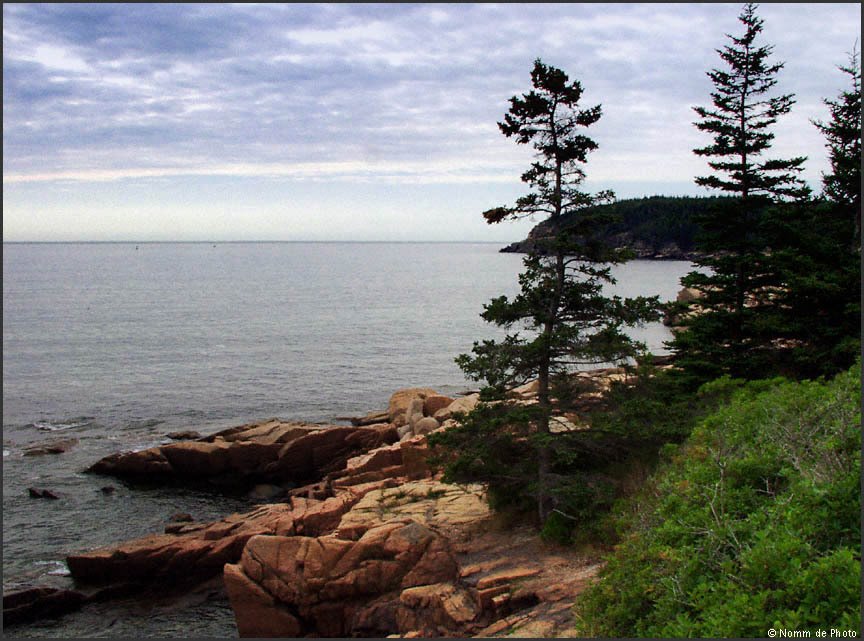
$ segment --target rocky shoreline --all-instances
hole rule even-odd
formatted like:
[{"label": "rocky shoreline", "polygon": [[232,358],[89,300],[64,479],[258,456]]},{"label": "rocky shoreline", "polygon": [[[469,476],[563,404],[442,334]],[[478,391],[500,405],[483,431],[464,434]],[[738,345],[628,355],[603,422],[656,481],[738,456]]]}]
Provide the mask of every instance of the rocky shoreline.
[{"label": "rocky shoreline", "polygon": [[[675,242],[649,241],[643,238],[638,238],[633,232],[625,231],[609,236],[606,240],[612,248],[631,250],[635,259],[650,260],[660,260],[695,261],[703,255],[689,247],[680,247]],[[554,243],[556,231],[556,227],[552,222],[547,220],[532,228],[525,239],[511,243],[498,251],[502,253],[544,253],[544,247]]]},{"label": "rocky shoreline", "polygon": [[[66,557],[75,590],[37,587],[4,595],[4,619],[7,624],[60,615],[91,603],[143,592],[158,585],[194,586],[222,578],[241,637],[356,636],[564,636],[573,624],[570,604],[600,566],[596,559],[584,558],[571,549],[542,543],[535,532],[505,527],[488,508],[482,486],[445,485],[429,466],[426,434],[455,425],[454,413],[470,411],[480,398],[476,393],[453,399],[423,387],[395,391],[386,410],[350,419],[351,425],[323,425],[271,420],[238,426],[207,436],[177,434],[178,441],[141,451],[115,453],[93,464],[86,472],[153,484],[204,484],[246,492],[250,500],[267,501],[248,511],[201,524],[185,514],[176,514],[160,533]],[[579,373],[596,390],[584,396],[589,405],[611,381],[625,375],[621,369]],[[575,415],[558,417],[556,429],[583,429]],[[514,393],[521,402],[534,403],[534,386],[528,384]]]},{"label": "rocky shoreline", "polygon": [[[633,252],[633,258],[641,260],[668,260],[693,262],[702,256],[699,252],[688,250],[683,250],[674,243],[668,243],[659,247],[639,242],[630,242],[626,239],[619,239],[619,244],[615,245],[617,249],[627,249]],[[542,252],[542,239],[528,238],[524,240],[513,242],[499,250],[500,253],[530,253],[536,251]]]}]

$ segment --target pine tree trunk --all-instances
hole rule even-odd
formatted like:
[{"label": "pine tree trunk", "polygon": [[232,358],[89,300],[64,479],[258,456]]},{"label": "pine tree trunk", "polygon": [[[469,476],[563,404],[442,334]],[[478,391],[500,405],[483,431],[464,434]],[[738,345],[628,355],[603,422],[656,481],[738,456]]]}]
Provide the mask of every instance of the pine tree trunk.
[{"label": "pine tree trunk", "polygon": [[[545,442],[539,446],[537,454],[538,460],[537,501],[539,524],[541,528],[549,514],[549,474],[551,470],[551,455],[550,448]],[[548,351],[542,358],[540,363],[538,381],[538,404],[540,411],[537,427],[538,433],[544,435],[549,434],[549,418],[551,414],[551,401],[549,376],[550,364]],[[552,323],[547,323],[544,329],[544,334],[549,335],[554,327]]]},{"label": "pine tree trunk", "polygon": [[[550,434],[550,421],[552,409],[550,372],[552,360],[552,352],[549,340],[554,335],[566,276],[564,250],[560,246],[556,248],[555,289],[550,304],[549,315],[543,329],[543,335],[546,340],[545,347],[538,369],[538,404],[540,412],[537,429],[540,434],[546,435]],[[550,476],[552,465],[552,454],[550,445],[543,443],[538,450],[538,481],[537,492],[538,514],[541,527],[551,512],[551,489]]]}]

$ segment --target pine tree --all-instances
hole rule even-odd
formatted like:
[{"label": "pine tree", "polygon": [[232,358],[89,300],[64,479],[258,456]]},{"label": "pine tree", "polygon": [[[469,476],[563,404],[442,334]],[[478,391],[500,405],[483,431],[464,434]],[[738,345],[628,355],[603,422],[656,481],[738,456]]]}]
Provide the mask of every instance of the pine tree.
[{"label": "pine tree", "polygon": [[771,263],[769,243],[774,232],[765,225],[776,223],[765,214],[775,203],[806,198],[810,192],[798,175],[806,158],[800,157],[785,160],[765,158],[774,137],[770,130],[780,116],[789,113],[794,102],[792,94],[769,96],[784,64],[769,62],[774,47],[758,44],[763,22],[756,14],[756,5],[747,3],[739,17],[745,32],[739,37],[727,35],[732,43],[717,51],[727,68],[707,72],[713,83],[712,108],[694,107],[700,119],[695,125],[699,130],[714,135],[713,144],[693,150],[697,155],[714,159],[707,162],[714,174],[695,178],[698,185],[721,191],[731,197],[699,219],[702,230],[697,246],[705,254],[696,263],[705,269],[689,273],[681,283],[702,292],[698,304],[703,313],[688,320],[686,330],[678,334],[671,345],[683,367],[699,379],[707,379],[725,373],[742,376],[757,375],[769,366],[776,343],[772,343],[771,328],[762,325],[762,307],[773,305],[772,296],[779,287],[777,275]]},{"label": "pine tree", "polygon": [[852,87],[841,92],[837,100],[824,99],[824,103],[830,108],[831,122],[817,121],[813,122],[826,138],[829,154],[831,172],[823,175],[823,195],[829,201],[846,210],[854,222],[855,234],[851,244],[852,248],[860,251],[861,239],[861,125],[861,72],[858,53],[856,49],[849,56],[849,64],[838,68],[850,77]]},{"label": "pine tree", "polygon": [[851,87],[841,92],[836,100],[824,99],[831,115],[830,122],[815,121],[815,126],[826,136],[831,172],[823,174],[823,197],[805,204],[791,206],[783,217],[782,235],[773,244],[772,261],[781,277],[782,285],[772,310],[777,333],[788,346],[786,358],[788,373],[803,378],[835,374],[849,368],[860,353],[860,304],[861,282],[860,240],[861,188],[860,164],[861,158],[861,98],[860,70],[857,51],[850,55],[850,65],[838,68],[849,76]]},{"label": "pine tree", "polygon": [[[482,398],[497,401],[494,405],[484,404],[467,418],[460,429],[453,429],[432,440],[454,453],[447,471],[451,480],[487,482],[499,501],[529,494],[534,498],[541,525],[556,507],[556,439],[549,429],[554,412],[560,412],[571,396],[571,373],[577,366],[620,361],[635,356],[640,348],[623,333],[622,327],[657,318],[656,298],[623,299],[603,295],[603,285],[614,283],[609,266],[625,259],[625,253],[607,247],[601,240],[606,213],[590,206],[612,199],[611,191],[592,195],[580,190],[588,154],[598,145],[582,132],[601,118],[600,105],[581,109],[582,86],[562,71],[536,60],[531,75],[533,91],[510,99],[510,108],[498,128],[519,144],[531,144],[536,152],[535,161],[520,179],[532,189],[513,206],[490,209],[482,214],[490,224],[540,214],[553,223],[566,214],[569,220],[566,229],[556,228],[555,236],[525,258],[519,293],[514,298],[498,297],[485,306],[484,320],[514,332],[502,340],[475,343],[471,354],[462,354],[456,361],[469,377],[486,383]],[[536,378],[538,404],[528,408],[507,400],[509,390]]]}]

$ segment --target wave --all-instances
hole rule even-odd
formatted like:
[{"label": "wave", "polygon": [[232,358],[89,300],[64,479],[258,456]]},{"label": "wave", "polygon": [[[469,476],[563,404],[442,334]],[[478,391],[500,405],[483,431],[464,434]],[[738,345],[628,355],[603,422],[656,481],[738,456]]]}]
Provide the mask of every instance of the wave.
[{"label": "wave", "polygon": [[52,576],[69,576],[71,574],[65,561],[49,560],[51,561],[36,561],[33,565],[47,568],[45,574]]},{"label": "wave", "polygon": [[95,424],[95,417],[90,417],[85,416],[68,419],[60,420],[49,420],[45,419],[36,421],[27,425],[26,427],[33,428],[43,431],[51,432],[94,426]]}]

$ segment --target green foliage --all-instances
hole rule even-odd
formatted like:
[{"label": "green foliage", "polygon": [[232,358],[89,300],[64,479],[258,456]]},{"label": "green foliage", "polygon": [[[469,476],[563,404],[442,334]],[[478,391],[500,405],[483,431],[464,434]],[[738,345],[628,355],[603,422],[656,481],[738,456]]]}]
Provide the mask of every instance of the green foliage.
[{"label": "green foliage", "polygon": [[860,626],[860,363],[829,382],[772,380],[743,384],[726,379],[713,386],[728,390],[737,387],[731,401],[704,419],[682,447],[663,449],[668,459],[642,495],[621,510],[619,518],[625,535],[597,582],[577,603],[585,636],[656,637],[764,637],[770,628],[805,629],[839,627],[858,630]]},{"label": "green foliage", "polygon": [[[634,379],[625,383],[614,383],[606,394],[602,407],[591,414],[590,421],[593,430],[625,437],[644,449],[649,447],[658,448],[669,442],[680,442],[690,434],[697,420],[740,385],[741,381],[722,380],[697,392],[692,391],[683,378],[675,372],[659,370],[649,367]],[[725,386],[719,383],[728,382]]]},{"label": "green foliage", "polygon": [[540,534],[543,540],[560,544],[570,544],[574,527],[573,521],[561,513],[553,511],[547,519],[542,528]]},{"label": "green foliage", "polygon": [[[541,535],[548,540],[563,543],[610,544],[616,536],[614,523],[608,518],[612,507],[640,485],[656,463],[660,449],[670,442],[680,443],[687,437],[698,420],[741,387],[744,382],[723,378],[696,394],[689,392],[671,372],[655,369],[646,359],[640,362],[626,384],[615,383],[607,394],[601,408],[585,413],[583,418],[591,424],[590,430],[548,435],[537,434],[533,427],[540,409],[535,405],[524,406],[506,401],[506,397],[486,387],[486,400],[474,411],[461,417],[458,425],[446,431],[428,435],[434,453],[432,463],[443,469],[445,481],[461,483],[486,482],[491,507],[496,510],[528,513],[536,503],[538,463],[536,450],[546,446],[552,454],[547,489],[553,510],[542,524]],[[580,388],[564,391],[556,390],[555,398],[579,397]]]},{"label": "green foliage", "polygon": [[490,506],[496,510],[511,508],[523,509],[534,504],[536,497],[537,462],[529,438],[533,431],[531,422],[536,419],[536,409],[528,407],[518,408],[499,403],[480,403],[474,411],[460,417],[458,425],[446,431],[430,434],[427,439],[434,452],[429,463],[445,470],[445,482],[468,483],[486,482]]}]

